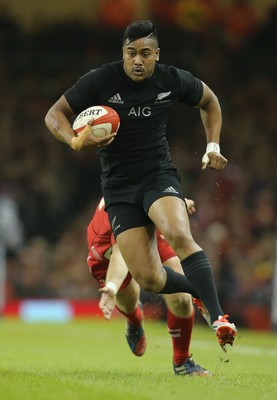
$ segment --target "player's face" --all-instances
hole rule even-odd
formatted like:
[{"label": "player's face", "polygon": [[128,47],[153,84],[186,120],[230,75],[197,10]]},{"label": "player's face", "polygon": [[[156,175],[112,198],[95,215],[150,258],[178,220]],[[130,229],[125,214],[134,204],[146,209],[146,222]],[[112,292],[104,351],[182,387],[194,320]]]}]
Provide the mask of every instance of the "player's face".
[{"label": "player's face", "polygon": [[150,77],[153,73],[156,61],[160,60],[159,59],[159,48],[157,48],[157,43],[154,39],[146,37],[138,39],[132,42],[126,42],[123,47],[123,51],[124,69],[126,74],[133,80],[138,82],[146,79]]}]

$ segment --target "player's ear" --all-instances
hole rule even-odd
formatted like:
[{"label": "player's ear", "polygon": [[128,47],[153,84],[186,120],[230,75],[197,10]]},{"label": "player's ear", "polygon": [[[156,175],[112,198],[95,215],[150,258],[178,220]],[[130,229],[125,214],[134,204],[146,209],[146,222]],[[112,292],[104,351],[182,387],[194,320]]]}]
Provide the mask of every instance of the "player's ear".
[{"label": "player's ear", "polygon": [[160,51],[159,47],[158,49],[157,47],[155,60],[158,61],[159,61]]}]

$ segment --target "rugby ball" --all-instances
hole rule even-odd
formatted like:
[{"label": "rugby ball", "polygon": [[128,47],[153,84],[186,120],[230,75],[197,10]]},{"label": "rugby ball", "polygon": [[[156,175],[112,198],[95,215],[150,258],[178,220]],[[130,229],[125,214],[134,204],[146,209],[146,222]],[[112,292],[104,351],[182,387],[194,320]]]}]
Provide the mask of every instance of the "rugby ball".
[{"label": "rugby ball", "polygon": [[109,106],[99,106],[92,106],[86,109],[79,114],[75,119],[72,126],[73,129],[76,134],[80,133],[91,119],[94,118],[91,128],[93,135],[97,137],[103,137],[112,133],[116,133],[118,131],[120,124],[120,119],[118,113]]}]

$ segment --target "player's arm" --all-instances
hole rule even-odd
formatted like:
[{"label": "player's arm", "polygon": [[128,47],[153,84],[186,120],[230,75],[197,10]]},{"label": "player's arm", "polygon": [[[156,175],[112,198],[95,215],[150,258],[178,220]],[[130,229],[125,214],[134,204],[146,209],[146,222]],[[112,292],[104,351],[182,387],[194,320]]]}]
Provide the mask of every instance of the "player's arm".
[{"label": "player's arm", "polygon": [[124,261],[118,246],[117,244],[113,244],[112,253],[111,253],[109,265],[106,276],[106,286],[98,290],[102,293],[99,306],[107,320],[110,319],[115,306],[116,296],[117,293],[128,273],[128,269]]},{"label": "player's arm", "polygon": [[117,294],[118,290],[122,284],[128,273],[128,269],[126,264],[122,256],[118,246],[116,242],[112,248],[112,253],[111,253],[109,265],[106,276],[106,280],[107,284],[112,281],[115,286],[115,294]]},{"label": "player's arm", "polygon": [[81,132],[78,137],[73,130],[71,125],[70,120],[75,114],[71,108],[65,97],[63,94],[51,108],[50,108],[45,117],[45,123],[50,132],[59,140],[65,143],[75,150],[79,150],[91,147],[93,148],[106,146],[111,143],[114,139],[115,134],[108,135],[102,138],[98,138],[94,136],[91,132],[91,126],[93,118]]},{"label": "player's arm", "polygon": [[189,199],[185,198],[185,200],[187,208],[188,215],[191,215],[195,213],[196,212],[196,208],[195,203],[192,199]]},{"label": "player's arm", "polygon": [[203,82],[203,94],[201,99],[197,107],[200,108],[200,114],[206,135],[207,143],[206,153],[204,155],[202,159],[202,169],[206,169],[207,166],[216,170],[222,170],[227,163],[227,159],[220,154],[220,148],[219,144],[222,125],[222,117],[221,108],[217,97],[213,91]]}]

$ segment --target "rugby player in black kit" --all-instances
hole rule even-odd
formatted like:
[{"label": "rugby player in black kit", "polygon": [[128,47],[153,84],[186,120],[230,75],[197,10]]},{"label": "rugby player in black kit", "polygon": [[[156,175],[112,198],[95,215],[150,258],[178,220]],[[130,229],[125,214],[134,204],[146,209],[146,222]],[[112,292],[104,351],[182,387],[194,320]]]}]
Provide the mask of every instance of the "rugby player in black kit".
[{"label": "rugby player in black kit", "polygon": [[[136,21],[126,28],[123,38],[123,60],[105,64],[88,72],[66,91],[50,109],[45,118],[46,126],[57,139],[77,150],[97,147],[102,168],[101,181],[103,194],[110,222],[120,250],[131,274],[143,289],[150,292],[165,294],[184,292],[188,292],[201,299],[200,303],[208,309],[211,324],[222,348],[226,351],[226,345],[232,345],[237,331],[235,325],[228,320],[220,305],[214,281],[212,268],[205,252],[192,238],[186,206],[177,171],[171,160],[166,134],[166,125],[170,110],[177,102],[199,109],[207,141],[206,151],[202,159],[202,169],[209,168],[221,171],[228,162],[220,153],[219,144],[222,120],[220,104],[215,94],[207,85],[187,71],[158,63],[160,52],[157,33],[152,21]],[[108,105],[118,112],[121,123],[119,131],[103,138],[97,138],[92,135],[89,123],[86,128],[87,135],[81,144],[70,125],[71,118],[92,105]],[[156,244],[155,226],[159,229],[179,257],[186,277],[168,268],[162,266]]]}]

